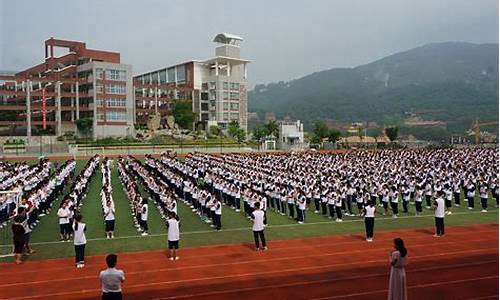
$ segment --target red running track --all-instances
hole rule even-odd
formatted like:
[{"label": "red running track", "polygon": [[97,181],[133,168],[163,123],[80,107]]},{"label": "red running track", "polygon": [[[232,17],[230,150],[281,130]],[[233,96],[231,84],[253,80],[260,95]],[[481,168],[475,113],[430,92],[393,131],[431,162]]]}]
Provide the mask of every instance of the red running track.
[{"label": "red running track", "polygon": [[[225,245],[180,249],[181,260],[174,262],[167,260],[166,251],[120,253],[118,267],[125,270],[124,299],[274,299],[384,299],[387,294],[389,271],[388,255],[392,248],[392,238],[401,237],[405,240],[409,253],[407,271],[409,299],[498,299],[498,224],[490,224],[448,227],[446,237],[434,238],[430,229],[403,230],[378,232],[373,243],[366,243],[362,235],[347,235],[269,242],[269,251],[255,252],[250,244]],[[87,266],[83,269],[76,269],[69,258],[27,262],[22,265],[0,264],[0,299],[100,299],[98,273],[104,266],[104,256],[87,257]]]}]

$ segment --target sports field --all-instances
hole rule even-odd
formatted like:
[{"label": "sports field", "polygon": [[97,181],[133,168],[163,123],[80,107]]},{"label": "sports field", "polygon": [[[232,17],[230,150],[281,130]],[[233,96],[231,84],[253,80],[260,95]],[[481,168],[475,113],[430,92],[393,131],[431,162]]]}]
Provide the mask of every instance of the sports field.
[{"label": "sports field", "polygon": [[[116,208],[116,224],[115,239],[106,239],[99,193],[101,188],[101,171],[99,167],[91,182],[81,210],[88,228],[86,235],[88,240],[86,254],[90,255],[162,249],[166,248],[166,228],[158,210],[153,205],[149,217],[150,235],[145,237],[141,236],[134,226],[132,215],[128,200],[124,192],[119,179],[116,164],[112,165],[112,174],[113,196]],[[251,225],[250,221],[244,216],[243,212],[239,213],[225,206],[222,215],[222,231],[216,232],[208,224],[204,222],[183,202],[178,201],[178,210],[181,221],[182,247],[188,247],[223,244],[244,243],[252,242]],[[306,214],[306,224],[298,224],[293,220],[269,210],[268,215],[269,225],[266,230],[267,240],[280,240],[343,234],[359,234],[364,232],[364,224],[362,218],[345,216],[343,223],[337,223],[323,216],[314,214],[313,208],[309,208]],[[52,258],[69,257],[74,255],[74,249],[71,242],[59,242],[56,210],[52,209],[51,213],[41,218],[40,222],[33,232],[32,239],[32,245],[37,252],[28,258],[34,260]],[[375,230],[375,240],[378,231],[417,228],[427,228],[434,225],[434,210],[424,210],[424,214],[420,216],[415,216],[415,207],[411,205],[409,214],[401,214],[397,220],[377,212]],[[453,214],[446,217],[446,225],[460,225],[498,222],[498,209],[494,207],[494,200],[490,200],[488,212],[480,212],[480,208],[470,211],[463,205],[458,208],[453,206]],[[1,228],[4,241],[2,247],[9,247],[10,227]],[[76,167],[75,174],[79,174],[86,161],[79,160]],[[61,196],[53,207],[58,207]],[[143,191],[143,197],[149,196]]]}]

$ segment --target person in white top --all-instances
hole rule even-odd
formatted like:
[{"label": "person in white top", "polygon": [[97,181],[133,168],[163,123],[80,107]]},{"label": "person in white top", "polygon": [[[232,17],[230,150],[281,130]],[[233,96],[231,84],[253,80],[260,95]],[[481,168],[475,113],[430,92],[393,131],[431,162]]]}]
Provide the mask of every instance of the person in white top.
[{"label": "person in white top", "polygon": [[366,241],[368,242],[372,242],[373,240],[374,223],[375,219],[375,215],[376,209],[373,202],[370,200],[368,203],[368,205],[364,207],[363,212],[365,225],[366,235]]},{"label": "person in white top", "polygon": [[141,207],[140,215],[141,219],[141,225],[142,231],[143,231],[141,235],[144,236],[148,235],[148,222],[147,224],[148,216],[148,208],[147,199],[143,199]]},{"label": "person in white top", "polygon": [[122,300],[122,292],[121,285],[125,280],[125,278],[123,270],[116,269],[117,255],[113,254],[106,255],[106,261],[108,268],[105,270],[101,271],[99,277],[101,281],[102,289],[102,299],[109,300],[113,299],[114,300]]},{"label": "person in white top", "polygon": [[179,247],[180,233],[180,220],[178,216],[173,212],[169,212],[169,217],[166,224],[168,232],[167,230],[168,247],[170,251],[170,255],[169,259],[173,261],[174,260],[178,260],[179,258],[176,254],[176,249],[177,251]]},{"label": "person in white top", "polygon": [[85,234],[86,228],[86,224],[81,222],[82,218],[82,214],[77,214],[74,219],[73,227],[72,228],[74,232],[74,238],[75,256],[76,268],[83,268],[85,263],[85,252],[86,238]]},{"label": "person in white top", "polygon": [[68,241],[69,239],[70,231],[70,227],[71,225],[69,223],[70,211],[68,207],[68,201],[63,200],[62,204],[57,213],[58,219],[59,217],[60,237],[60,241]]},{"label": "person in white top", "polygon": [[442,191],[438,191],[437,194],[437,198],[434,202],[435,218],[436,233],[435,233],[434,237],[440,237],[444,236],[445,232],[444,222],[445,212],[445,203],[443,198],[444,192]]},{"label": "person in white top", "polygon": [[262,244],[262,250],[267,250],[266,239],[265,241],[264,230],[265,226],[264,225],[264,213],[260,208],[260,202],[256,202],[254,205],[254,210],[251,215],[251,218],[253,222],[253,226],[252,227],[254,238],[256,248],[256,252],[257,251],[261,250],[259,243],[259,237]]},{"label": "person in white top", "polygon": [[114,238],[115,217],[115,209],[110,200],[108,200],[104,209],[105,224],[106,238]]}]

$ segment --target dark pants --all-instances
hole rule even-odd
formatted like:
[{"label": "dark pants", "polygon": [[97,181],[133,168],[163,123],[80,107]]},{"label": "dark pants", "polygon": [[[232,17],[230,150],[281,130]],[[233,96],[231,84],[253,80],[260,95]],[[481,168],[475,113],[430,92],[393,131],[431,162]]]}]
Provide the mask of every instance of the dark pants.
[{"label": "dark pants", "polygon": [[455,204],[460,205],[460,193],[454,193]]},{"label": "dark pants", "polygon": [[297,218],[298,216],[298,221],[300,222],[304,222],[305,218],[305,210],[299,209],[297,211],[298,215]]},{"label": "dark pants", "polygon": [[214,214],[214,224],[217,230],[220,230],[221,228],[221,215],[218,214]]},{"label": "dark pants", "polygon": [[319,198],[315,198],[314,201],[315,206],[315,210],[318,211],[320,210],[320,200]]},{"label": "dark pants", "polygon": [[331,204],[328,204],[328,206],[330,214],[329,216],[332,218],[334,218],[335,214],[335,205]]},{"label": "dark pants", "polygon": [[445,218],[441,218],[435,217],[436,233],[436,234],[440,236],[445,234],[444,219]]},{"label": "dark pants", "polygon": [[402,200],[404,201],[402,201],[404,213],[408,213],[408,205],[409,201]]},{"label": "dark pants", "polygon": [[120,292],[107,292],[102,294],[102,300],[121,300],[122,298],[122,293]]},{"label": "dark pants", "polygon": [[85,244],[81,245],[75,245],[75,262],[78,263],[82,263],[84,262],[85,250]]},{"label": "dark pants", "polygon": [[473,208],[474,208],[474,197],[467,197],[468,203],[468,207]]},{"label": "dark pants", "polygon": [[241,199],[239,198],[235,198],[235,201],[236,209],[240,210],[241,206]]},{"label": "dark pants", "polygon": [[254,239],[256,248],[259,248],[259,236],[262,243],[262,247],[266,247],[266,243],[264,234],[264,230],[260,230],[262,231],[253,231]]},{"label": "dark pants", "polygon": [[430,195],[426,195],[425,198],[426,202],[426,206],[429,207],[431,206],[431,197]]},{"label": "dark pants", "polygon": [[335,206],[335,210],[337,215],[337,219],[342,219],[342,214],[341,207],[339,206]]},{"label": "dark pants", "polygon": [[416,211],[419,213],[423,212],[422,211],[422,202],[420,201],[415,201],[415,203]]},{"label": "dark pants", "polygon": [[391,203],[391,208],[392,210],[394,215],[397,215],[399,213],[398,208],[398,203],[392,202]]},{"label": "dark pants", "polygon": [[293,218],[294,216],[294,204],[292,203],[288,203],[289,215],[289,216]]},{"label": "dark pants", "polygon": [[374,224],[374,218],[372,217],[365,217],[365,224],[366,234],[367,238],[373,238]]},{"label": "dark pants", "polygon": [[322,202],[321,205],[322,210],[322,214],[325,215],[327,214],[327,204],[326,202]]},{"label": "dark pants", "polygon": [[487,209],[487,198],[480,198],[481,204],[483,209]]}]

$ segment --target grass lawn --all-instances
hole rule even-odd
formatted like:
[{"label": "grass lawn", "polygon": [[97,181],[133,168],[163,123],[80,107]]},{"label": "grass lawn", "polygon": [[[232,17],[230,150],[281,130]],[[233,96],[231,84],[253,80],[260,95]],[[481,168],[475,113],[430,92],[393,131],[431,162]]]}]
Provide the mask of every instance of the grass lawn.
[{"label": "grass lawn", "polygon": [[[87,255],[103,254],[113,252],[121,252],[160,249],[166,249],[166,227],[157,208],[150,201],[149,223],[150,235],[146,237],[140,236],[134,225],[129,203],[118,176],[116,164],[112,164],[112,173],[113,198],[115,202],[116,212],[116,224],[115,239],[105,239],[104,228],[100,195],[102,173],[99,167],[89,186],[87,197],[83,200],[82,213],[88,228],[86,236],[88,240],[86,251]],[[183,202],[178,201],[178,212],[181,219],[181,247],[234,243],[252,243],[251,222],[245,217],[243,211],[238,213],[226,206],[222,209],[222,231],[217,232],[204,222]],[[267,240],[280,239],[289,239],[338,234],[364,234],[364,224],[362,219],[358,217],[344,217],[344,223],[337,223],[323,216],[314,213],[310,207],[306,214],[306,223],[301,225],[297,224],[286,216],[282,216],[269,209],[267,213],[269,225],[266,230],[266,236]],[[57,199],[50,214],[44,217],[33,232],[32,243],[37,252],[29,259],[42,259],[73,256],[74,251],[72,242],[59,242],[56,212],[61,199]],[[410,215],[400,214],[400,218],[395,219],[377,213],[375,228],[375,240],[378,230],[391,230],[428,227],[434,226],[433,211],[424,209],[424,216],[415,217],[415,207],[410,204]],[[498,222],[498,209],[494,208],[494,200],[489,199],[489,209],[487,213],[480,213],[479,199],[476,199],[476,209],[472,211],[467,210],[464,202],[460,208],[453,207],[453,215],[446,217],[445,221],[446,225],[457,225]],[[10,226],[1,230],[3,247],[11,243],[10,236]],[[78,161],[75,174],[79,174],[86,161]],[[144,189],[140,187],[144,197],[148,196]]]}]

